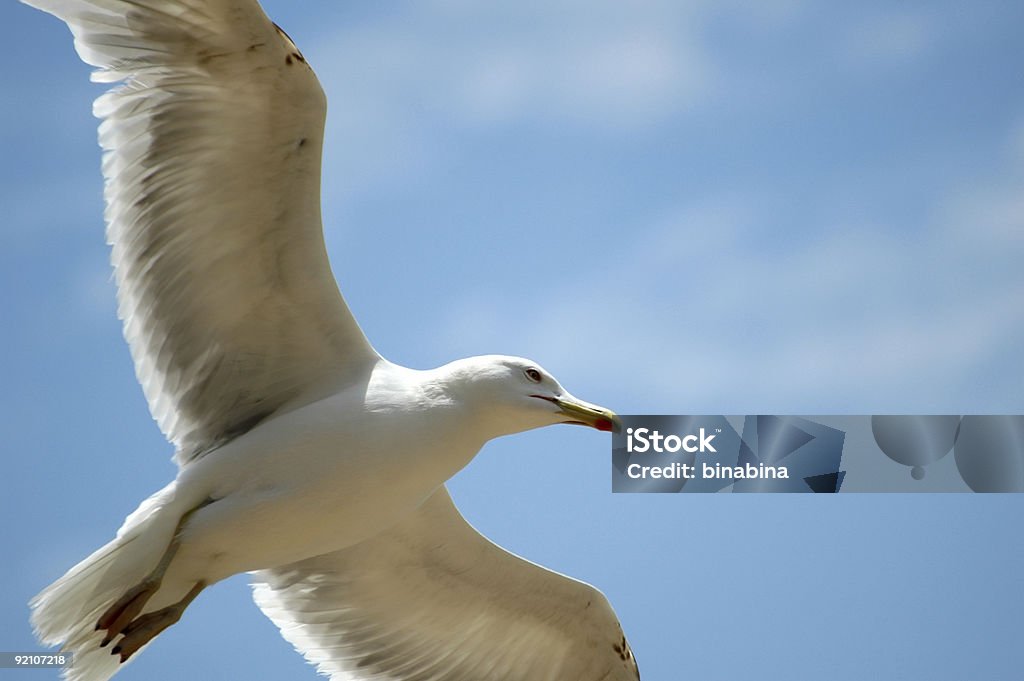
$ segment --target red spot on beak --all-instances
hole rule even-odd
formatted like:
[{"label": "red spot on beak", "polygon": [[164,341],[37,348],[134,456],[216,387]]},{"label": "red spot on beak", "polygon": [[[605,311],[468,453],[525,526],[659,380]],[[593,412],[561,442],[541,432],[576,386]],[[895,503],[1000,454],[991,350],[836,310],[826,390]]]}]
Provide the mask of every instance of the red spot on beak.
[{"label": "red spot on beak", "polygon": [[594,427],[600,431],[607,432],[613,432],[613,422],[609,419],[601,418],[594,423]]}]

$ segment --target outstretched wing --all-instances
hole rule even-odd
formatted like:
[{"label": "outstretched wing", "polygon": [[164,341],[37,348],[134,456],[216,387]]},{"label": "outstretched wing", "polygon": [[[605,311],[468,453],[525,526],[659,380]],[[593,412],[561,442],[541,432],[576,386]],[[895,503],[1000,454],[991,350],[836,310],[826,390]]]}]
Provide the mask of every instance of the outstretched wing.
[{"label": "outstretched wing", "polygon": [[67,22],[82,60],[99,68],[93,79],[124,84],[96,100],[106,188],[108,234],[118,287],[119,315],[153,416],[178,450],[179,464],[243,432],[282,407],[313,401],[352,381],[377,359],[338,291],[325,253],[319,207],[320,167],[326,102],[315,75],[291,40],[268,20],[256,0],[23,0]]},{"label": "outstretched wing", "polygon": [[413,516],[387,532],[353,547],[254,575],[254,598],[259,606],[281,630],[283,636],[334,681],[372,680],[405,681],[542,681],[637,681],[640,675],[617,618],[603,595],[596,589],[508,553],[479,534],[460,515],[443,486]]}]

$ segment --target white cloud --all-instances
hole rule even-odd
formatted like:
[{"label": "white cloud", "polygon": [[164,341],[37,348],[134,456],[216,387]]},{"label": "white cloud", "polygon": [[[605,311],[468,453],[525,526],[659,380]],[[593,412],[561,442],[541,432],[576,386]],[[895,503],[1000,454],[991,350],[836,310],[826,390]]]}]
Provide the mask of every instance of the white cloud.
[{"label": "white cloud", "polygon": [[961,254],[966,251],[999,260],[1011,254],[1024,259],[1024,122],[1010,128],[1004,137],[1005,162],[1001,164],[986,177],[963,183],[945,197],[939,206],[939,219],[949,238],[957,240]]},{"label": "white cloud", "polygon": [[842,45],[847,58],[858,64],[873,67],[912,62],[924,56],[935,44],[940,36],[940,29],[931,16],[920,12],[915,13],[907,9],[895,9],[888,12],[865,16],[851,24]]},{"label": "white cloud", "polygon": [[[562,7],[517,5],[514,23],[503,25],[502,8],[468,7],[458,2],[433,3],[445,11],[420,11],[414,31],[406,25],[382,22],[356,29],[343,28],[310,49],[322,78],[331,85],[339,70],[364,72],[358,83],[361,97],[375,98],[374,112],[386,111],[395,94],[417,99],[435,115],[493,125],[522,120],[547,121],[559,125],[569,122],[598,128],[636,128],[657,124],[689,102],[698,100],[712,68],[696,33],[680,29],[680,22],[694,14],[690,4],[642,3],[626,7],[618,3],[590,3],[574,12],[564,1]],[[340,89],[351,97],[354,87]]]},{"label": "white cloud", "polygon": [[[1013,269],[991,268],[992,250],[1002,246],[981,232],[967,249],[963,234],[937,223],[910,235],[868,225],[836,227],[778,252],[765,252],[754,238],[763,228],[751,204],[733,196],[682,210],[674,219],[636,232],[642,236],[616,255],[616,266],[582,275],[589,291],[599,287],[608,294],[579,299],[563,295],[536,302],[537,311],[527,319],[517,317],[499,329],[473,326],[478,310],[469,306],[453,319],[440,343],[451,344],[454,335],[496,336],[517,347],[542,348],[547,361],[569,375],[594,376],[594,366],[602,367],[604,378],[633,409],[688,412],[694,409],[827,412],[870,409],[969,409],[958,396],[960,386],[978,382],[977,370],[1006,347],[1008,338],[1024,338],[1024,279]],[[552,288],[566,292],[580,279],[576,277]],[[502,309],[504,301],[490,301],[489,309]]]},{"label": "white cloud", "polygon": [[1016,248],[1019,255],[1024,256],[1020,251],[1024,246],[1024,182],[1008,182],[1002,186],[973,188],[949,199],[946,218],[949,222],[949,231],[960,239],[964,248],[974,250]]},{"label": "white cloud", "polygon": [[641,27],[630,33],[613,33],[606,28],[592,35],[576,35],[569,41],[554,35],[544,35],[535,40],[520,40],[510,35],[503,44],[486,47],[473,63],[450,72],[453,89],[461,105],[460,113],[467,122],[479,125],[492,125],[524,120],[547,121],[557,125],[574,124],[596,129],[625,129],[642,128],[662,122],[688,103],[698,100],[705,78],[698,54],[687,54],[665,34],[650,27]]}]

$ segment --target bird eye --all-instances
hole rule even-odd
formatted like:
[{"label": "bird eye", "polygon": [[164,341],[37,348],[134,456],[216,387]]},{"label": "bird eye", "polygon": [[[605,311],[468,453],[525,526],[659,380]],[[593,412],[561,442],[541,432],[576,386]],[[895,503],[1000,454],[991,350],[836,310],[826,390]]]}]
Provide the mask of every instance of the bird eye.
[{"label": "bird eye", "polygon": [[531,381],[535,383],[540,383],[542,379],[542,375],[538,369],[531,367],[524,370],[525,376]]}]

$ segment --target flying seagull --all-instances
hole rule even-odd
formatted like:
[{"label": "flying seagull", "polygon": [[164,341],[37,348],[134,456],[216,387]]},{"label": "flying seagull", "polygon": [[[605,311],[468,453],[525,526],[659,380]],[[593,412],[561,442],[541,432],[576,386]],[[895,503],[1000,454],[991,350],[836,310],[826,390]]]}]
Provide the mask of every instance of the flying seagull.
[{"label": "flying seagull", "polygon": [[131,513],[114,539],[74,567],[32,600],[32,622],[41,641],[75,653],[67,680],[104,680],[177,620],[203,589],[235,573],[254,571],[254,598],[290,642],[332,679],[445,681],[638,680],[635,661],[611,606],[597,589],[515,557],[478,534],[456,510],[444,484],[492,438],[557,423],[577,423],[608,431],[619,427],[615,413],[575,398],[534,361],[508,356],[472,357],[426,371],[407,369],[383,359],[366,340],[337,288],[325,253],[319,203],[325,99],[317,78],[296,45],[266,17],[256,0],[23,0],[67,22],[82,60],[98,68],[94,80],[122,84],[96,100],[106,182],[106,215],[124,333],[153,416],[176,450],[177,478]]}]

